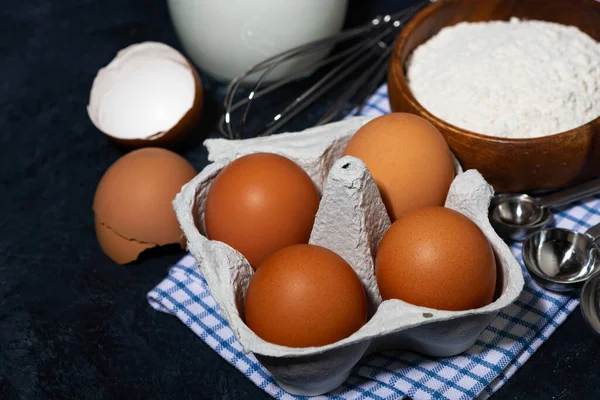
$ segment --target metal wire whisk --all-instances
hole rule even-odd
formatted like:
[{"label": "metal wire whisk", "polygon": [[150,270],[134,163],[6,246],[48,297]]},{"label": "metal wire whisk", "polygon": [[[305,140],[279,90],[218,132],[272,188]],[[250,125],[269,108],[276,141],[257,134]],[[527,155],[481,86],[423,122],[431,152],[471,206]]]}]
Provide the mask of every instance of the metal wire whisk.
[{"label": "metal wire whisk", "polygon": [[[233,80],[229,84],[223,104],[224,110],[219,122],[219,132],[227,139],[244,139],[244,130],[253,101],[289,83],[314,72],[327,65],[338,61],[324,76],[298,96],[273,117],[255,136],[265,136],[273,134],[298,114],[355,71],[362,71],[357,79],[351,81],[333,105],[313,126],[317,126],[330,122],[339,112],[344,105],[350,102],[353,109],[352,115],[356,115],[364,106],[367,99],[380,83],[385,75],[394,40],[404,24],[419,11],[436,0],[422,0],[413,6],[393,14],[378,17],[366,24],[340,33],[336,35],[299,46],[264,60]],[[355,41],[350,46],[286,77],[264,85],[265,78],[280,65],[294,58],[303,56],[309,53],[326,50],[345,41]],[[234,103],[236,95],[246,78],[257,73],[262,73],[247,96]],[[233,128],[232,112],[244,106],[237,130]]]}]

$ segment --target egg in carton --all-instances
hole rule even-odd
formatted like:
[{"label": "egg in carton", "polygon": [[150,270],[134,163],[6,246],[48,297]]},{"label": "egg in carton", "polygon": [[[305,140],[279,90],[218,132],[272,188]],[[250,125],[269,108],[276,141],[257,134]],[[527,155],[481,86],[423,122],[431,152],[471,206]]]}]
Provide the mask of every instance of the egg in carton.
[{"label": "egg in carton", "polygon": [[[349,119],[302,131],[242,140],[210,139],[205,141],[211,164],[182,188],[173,203],[178,219],[187,238],[188,249],[194,257],[216,301],[245,352],[252,352],[284,390],[293,394],[309,396],[326,393],[342,384],[348,377],[352,368],[365,354],[386,349],[403,349],[435,357],[445,357],[459,354],[468,349],[500,310],[516,300],[522,290],[524,282],[520,266],[508,247],[493,230],[488,218],[488,206],[494,190],[476,170],[464,171],[455,159],[457,174],[450,187],[445,206],[460,212],[476,223],[488,239],[495,253],[499,274],[495,299],[491,304],[477,309],[462,311],[445,311],[416,306],[397,299],[382,301],[375,279],[374,258],[379,242],[391,223],[376,185],[369,171],[361,160],[350,156],[341,157],[346,144],[357,130],[373,118],[369,117],[354,117]],[[369,306],[369,319],[363,327],[347,338],[325,346],[300,348],[292,348],[266,342],[249,329],[243,320],[244,296],[254,271],[248,262],[240,253],[224,243],[206,239],[204,227],[204,206],[211,183],[222,168],[239,157],[256,152],[276,153],[294,160],[310,175],[322,195],[319,208],[310,238],[310,243],[326,247],[340,255],[351,265],[363,283]]]}]

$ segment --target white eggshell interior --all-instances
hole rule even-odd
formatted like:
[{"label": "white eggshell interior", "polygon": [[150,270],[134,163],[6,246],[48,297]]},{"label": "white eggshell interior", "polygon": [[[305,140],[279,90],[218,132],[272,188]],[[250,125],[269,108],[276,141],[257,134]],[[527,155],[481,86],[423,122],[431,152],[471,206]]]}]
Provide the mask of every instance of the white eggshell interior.
[{"label": "white eggshell interior", "polygon": [[146,139],[166,133],[175,126],[194,104],[196,93],[196,85],[193,72],[187,60],[176,50],[162,43],[146,42],[130,46],[120,51],[112,61],[98,72],[92,87],[88,109],[89,116],[98,129],[111,136],[122,139]]}]

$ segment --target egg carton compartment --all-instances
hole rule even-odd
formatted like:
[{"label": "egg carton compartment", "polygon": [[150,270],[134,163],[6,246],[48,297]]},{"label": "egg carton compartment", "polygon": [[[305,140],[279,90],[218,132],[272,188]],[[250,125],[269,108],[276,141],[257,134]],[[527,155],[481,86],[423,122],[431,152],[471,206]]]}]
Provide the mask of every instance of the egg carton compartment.
[{"label": "egg carton compartment", "polygon": [[[374,256],[381,238],[391,224],[377,187],[368,169],[362,161],[350,156],[341,157],[347,142],[357,130],[373,118],[355,117],[299,132],[279,134],[275,136],[234,141],[215,139],[205,141],[211,163],[182,188],[173,203],[179,221],[187,239],[187,244],[209,286],[211,292],[244,351],[253,353],[283,389],[290,393],[309,396],[322,394],[334,389],[346,380],[353,366],[366,354],[385,349],[408,350],[435,357],[445,357],[458,354],[468,349],[500,310],[514,301],[522,290],[524,282],[520,266],[505,243],[495,232],[488,219],[488,206],[494,190],[476,170],[464,171],[456,161],[457,174],[450,187],[445,206],[460,212],[476,223],[486,236],[495,252],[499,276],[495,300],[485,307],[463,311],[445,311],[416,306],[399,300],[382,301],[374,276]],[[363,283],[369,304],[369,319],[363,327],[347,338],[325,346],[301,348],[292,348],[266,342],[251,331],[243,321],[244,295],[253,274],[253,268],[238,251],[221,242],[209,240],[205,237],[203,214],[206,197],[212,181],[223,167],[237,158],[254,152],[271,152],[285,156],[295,161],[312,177],[322,196],[309,242],[326,247],[342,256],[353,268]]]}]

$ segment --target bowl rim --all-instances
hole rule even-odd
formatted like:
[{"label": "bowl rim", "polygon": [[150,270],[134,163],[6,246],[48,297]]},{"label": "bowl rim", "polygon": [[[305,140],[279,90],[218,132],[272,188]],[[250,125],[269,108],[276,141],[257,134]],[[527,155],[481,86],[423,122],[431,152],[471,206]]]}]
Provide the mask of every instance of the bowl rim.
[{"label": "bowl rim", "polygon": [[[400,94],[418,111],[432,121],[441,126],[447,131],[464,136],[495,143],[527,144],[534,142],[537,144],[544,142],[552,142],[558,138],[563,138],[578,135],[581,131],[593,126],[597,126],[600,131],[600,115],[594,119],[584,124],[569,130],[532,138],[507,138],[479,133],[462,128],[452,124],[434,115],[428,110],[420,104],[411,91],[406,78],[403,63],[400,62],[402,53],[410,36],[418,26],[433,14],[437,12],[443,7],[452,2],[457,2],[461,0],[434,0],[411,18],[401,31],[396,40],[393,48],[390,65],[390,75],[401,93]],[[600,8],[600,1],[594,0],[577,0],[583,5],[593,5]]]}]

